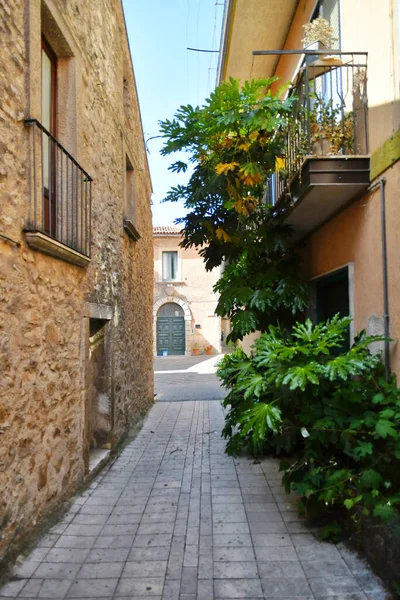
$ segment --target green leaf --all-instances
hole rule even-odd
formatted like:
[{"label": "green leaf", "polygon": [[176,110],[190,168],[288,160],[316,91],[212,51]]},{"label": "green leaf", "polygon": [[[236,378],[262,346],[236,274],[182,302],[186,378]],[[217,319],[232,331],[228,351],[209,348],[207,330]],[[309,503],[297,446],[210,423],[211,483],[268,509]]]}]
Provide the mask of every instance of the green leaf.
[{"label": "green leaf", "polygon": [[281,410],[273,403],[268,404],[264,403],[257,403],[250,409],[244,412],[238,421],[241,426],[241,433],[244,437],[251,432],[254,445],[260,444],[265,440],[268,432],[276,433],[278,430],[281,423]]},{"label": "green leaf", "polygon": [[373,515],[376,517],[380,517],[382,520],[387,521],[394,517],[398,516],[398,513],[396,509],[389,503],[385,504],[379,504],[375,507],[373,511]]},{"label": "green leaf", "polygon": [[353,508],[354,505],[360,502],[363,498],[363,496],[361,495],[356,496],[358,497],[352,498],[351,499],[349,498],[344,500],[344,504],[347,509],[349,509]]},{"label": "green leaf", "polygon": [[369,489],[378,488],[382,481],[382,476],[378,472],[373,469],[366,469],[362,474],[360,480],[363,487]]},{"label": "green leaf", "polygon": [[398,434],[394,426],[394,423],[386,419],[379,419],[375,426],[375,430],[378,435],[382,438],[386,438],[387,436],[396,437],[397,437]]},{"label": "green leaf", "polygon": [[303,392],[308,384],[319,385],[319,376],[321,369],[319,365],[310,361],[309,363],[302,366],[296,366],[288,368],[284,377],[282,383],[289,386],[291,391],[300,388]]},{"label": "green leaf", "polygon": [[359,441],[356,447],[353,451],[353,455],[357,458],[361,458],[373,454],[373,449],[374,447],[372,443],[370,442]]}]

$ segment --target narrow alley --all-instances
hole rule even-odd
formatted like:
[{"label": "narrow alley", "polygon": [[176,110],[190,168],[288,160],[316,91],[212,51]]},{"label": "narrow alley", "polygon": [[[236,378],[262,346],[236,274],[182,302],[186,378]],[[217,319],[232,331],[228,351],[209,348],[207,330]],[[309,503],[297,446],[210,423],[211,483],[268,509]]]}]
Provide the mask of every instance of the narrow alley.
[{"label": "narrow alley", "polygon": [[258,463],[248,458],[232,459],[223,452],[225,444],[221,436],[224,418],[220,401],[157,402],[151,410],[141,431],[109,468],[105,469],[87,491],[75,499],[65,517],[41,540],[31,554],[15,569],[13,579],[0,589],[0,598],[84,598],[132,600],[214,600],[272,598],[289,598],[343,600],[383,600],[390,597],[365,563],[344,546],[319,542],[303,524],[290,500],[281,489],[277,460],[265,459]]}]

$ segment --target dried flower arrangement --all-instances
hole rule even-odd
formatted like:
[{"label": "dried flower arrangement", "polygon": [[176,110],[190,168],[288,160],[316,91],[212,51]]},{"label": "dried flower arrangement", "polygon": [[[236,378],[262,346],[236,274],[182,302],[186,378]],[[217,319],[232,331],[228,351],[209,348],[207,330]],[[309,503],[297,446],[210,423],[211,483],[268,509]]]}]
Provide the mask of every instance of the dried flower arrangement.
[{"label": "dried flower arrangement", "polygon": [[319,16],[318,18],[303,26],[304,32],[304,36],[302,40],[304,47],[306,47],[316,42],[320,42],[322,46],[328,49],[332,48],[337,39],[333,34],[335,32],[327,20]]}]

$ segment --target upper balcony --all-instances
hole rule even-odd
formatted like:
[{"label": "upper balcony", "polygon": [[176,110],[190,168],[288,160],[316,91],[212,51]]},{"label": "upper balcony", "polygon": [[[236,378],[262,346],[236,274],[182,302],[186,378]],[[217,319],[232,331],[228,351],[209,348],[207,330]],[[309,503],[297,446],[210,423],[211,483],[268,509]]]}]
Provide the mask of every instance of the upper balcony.
[{"label": "upper balcony", "polygon": [[76,160],[42,124],[35,119],[29,119],[24,122],[31,128],[30,145],[30,154],[32,158],[30,169],[31,202],[29,219],[25,228],[26,241],[32,248],[80,266],[86,266],[90,261],[91,233],[91,189],[92,179]]},{"label": "upper balcony", "polygon": [[284,156],[277,161],[276,171],[268,182],[266,192],[267,201],[281,211],[287,212],[287,222],[294,228],[294,238],[298,240],[310,233],[331,218],[353,199],[369,186],[370,179],[368,147],[367,96],[367,76],[366,53],[352,53],[335,51],[304,51],[305,60],[290,88],[290,95],[293,99],[293,112],[287,123]]}]

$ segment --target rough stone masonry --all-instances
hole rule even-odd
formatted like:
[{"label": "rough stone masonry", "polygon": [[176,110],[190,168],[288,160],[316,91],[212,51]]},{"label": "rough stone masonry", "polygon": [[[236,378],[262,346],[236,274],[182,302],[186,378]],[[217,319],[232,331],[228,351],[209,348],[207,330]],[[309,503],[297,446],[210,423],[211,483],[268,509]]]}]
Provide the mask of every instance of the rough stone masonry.
[{"label": "rough stone masonry", "polygon": [[[93,322],[107,327],[105,360],[107,376],[103,382],[110,402],[108,446],[114,446],[129,430],[153,399],[152,350],[151,346],[153,270],[150,200],[151,186],[142,133],[137,95],[120,0],[97,0],[93,2],[77,2],[70,0],[0,0],[0,236],[0,320],[0,558],[29,532],[58,501],[71,494],[82,481],[88,468],[88,453],[94,439],[88,433],[91,427],[88,397],[90,384],[89,353],[90,326]],[[88,267],[81,267],[31,249],[24,234],[31,211],[33,171],[32,132],[23,122],[28,117],[41,121],[41,53],[42,35],[55,52],[57,64],[57,139],[92,178],[91,261]],[[126,172],[127,156],[134,173],[135,226],[141,237],[135,241],[129,237],[122,226],[126,210]]]}]

